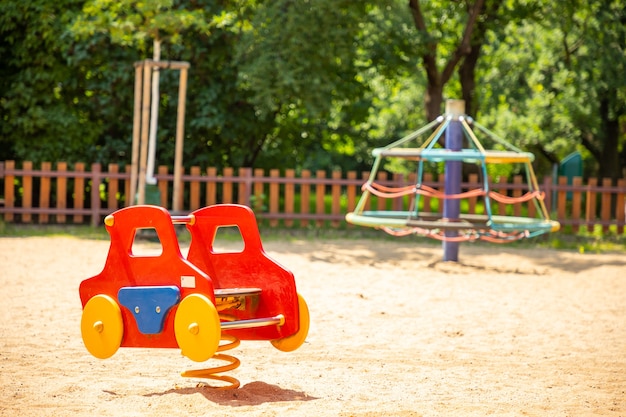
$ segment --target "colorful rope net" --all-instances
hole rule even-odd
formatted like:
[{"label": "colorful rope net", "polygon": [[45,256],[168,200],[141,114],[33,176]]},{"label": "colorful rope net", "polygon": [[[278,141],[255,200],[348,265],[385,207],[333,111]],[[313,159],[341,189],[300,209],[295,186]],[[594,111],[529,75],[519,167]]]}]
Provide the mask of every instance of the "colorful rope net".
[{"label": "colorful rope net", "polygon": [[[346,220],[352,224],[380,229],[394,236],[419,235],[443,241],[457,242],[482,240],[497,243],[506,243],[559,230],[560,224],[550,219],[544,200],[545,194],[540,191],[532,166],[533,154],[522,151],[468,117],[463,115],[456,120],[461,123],[466,147],[457,151],[442,148],[439,142],[453,116],[441,116],[431,123],[399,140],[372,152],[375,160],[367,182],[362,187],[363,192],[353,212],[346,214]],[[437,168],[441,171],[441,164],[448,161],[461,161],[479,175],[478,187],[473,183],[462,183],[464,191],[452,194],[428,184],[425,179],[428,169]],[[488,178],[488,166],[499,164],[515,165],[525,174],[526,184],[519,184],[509,193],[502,193],[494,189]],[[472,201],[468,206],[483,208],[481,213],[462,213],[455,219],[444,218],[437,210],[430,210],[430,202],[434,200],[441,202],[452,199]],[[493,141],[500,150],[485,150],[473,130],[472,126]],[[404,174],[395,173],[393,180],[386,180],[386,174],[378,175],[386,167],[403,167]],[[433,131],[425,142],[418,148],[407,146],[428,131]],[[373,211],[368,208],[375,204],[378,209]]]}]

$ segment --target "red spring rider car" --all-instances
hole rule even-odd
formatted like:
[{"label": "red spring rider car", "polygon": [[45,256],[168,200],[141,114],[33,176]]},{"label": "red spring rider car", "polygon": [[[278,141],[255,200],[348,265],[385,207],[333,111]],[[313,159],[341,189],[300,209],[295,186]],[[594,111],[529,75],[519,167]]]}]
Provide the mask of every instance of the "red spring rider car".
[{"label": "red spring rider car", "polygon": [[[155,206],[134,206],[122,209],[106,217],[105,223],[111,242],[104,269],[97,275],[81,282],[79,290],[82,305],[81,334],[86,348],[93,356],[103,359],[114,355],[119,347],[180,348],[183,355],[196,362],[208,360],[215,354],[222,338],[245,340],[268,340],[280,351],[293,351],[302,345],[308,333],[309,315],[306,301],[297,293],[293,274],[268,257],[263,250],[254,214],[247,206],[224,204],[202,208],[186,216],[173,216],[165,209]],[[240,252],[219,252],[213,246],[217,228],[236,226],[240,231],[244,246]],[[161,253],[152,256],[132,253],[135,236],[140,229],[154,229],[161,244]],[[192,236],[187,258],[181,254],[174,224],[185,224]]]}]

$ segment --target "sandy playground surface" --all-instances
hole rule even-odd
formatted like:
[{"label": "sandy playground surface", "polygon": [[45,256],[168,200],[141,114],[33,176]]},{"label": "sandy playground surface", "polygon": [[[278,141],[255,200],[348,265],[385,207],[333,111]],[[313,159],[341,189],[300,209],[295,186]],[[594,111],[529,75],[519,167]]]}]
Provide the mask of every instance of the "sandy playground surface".
[{"label": "sandy playground surface", "polygon": [[95,360],[84,348],[80,333],[81,304],[78,295],[79,282],[102,271],[110,242],[66,237],[26,238],[0,238],[0,416],[165,416],[357,416],[626,416],[626,257],[622,254],[591,254],[494,246],[461,246],[460,263],[440,263],[442,248],[406,238],[395,241],[349,240],[296,240],[263,242],[269,255],[295,273],[298,288],[309,304],[311,319],[309,338],[301,348],[291,353],[278,352],[267,342],[244,342],[231,353],[242,361],[239,368],[227,374],[240,379],[241,387],[235,390],[214,390],[198,379],[180,377],[181,371],[200,367],[173,349],[120,349],[110,360]]}]

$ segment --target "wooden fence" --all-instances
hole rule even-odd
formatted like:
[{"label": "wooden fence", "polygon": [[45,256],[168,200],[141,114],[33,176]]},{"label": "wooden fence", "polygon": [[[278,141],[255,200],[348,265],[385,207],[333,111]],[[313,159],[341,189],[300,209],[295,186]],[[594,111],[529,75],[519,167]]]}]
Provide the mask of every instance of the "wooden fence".
[{"label": "wooden fence", "polygon": [[[362,185],[368,178],[369,172],[315,171],[287,169],[273,169],[269,170],[245,168],[225,168],[220,172],[213,167],[203,171],[198,167],[192,167],[182,174],[183,190],[180,205],[186,213],[201,207],[221,203],[239,203],[252,207],[259,219],[267,220],[273,227],[281,222],[288,227],[332,226],[339,227],[345,224],[344,216],[356,206]],[[19,168],[14,161],[0,162],[0,208],[4,222],[75,224],[89,223],[98,226],[105,215],[129,204],[130,180],[129,165],[123,171],[118,164],[109,164],[104,171],[100,164],[74,163],[71,170],[66,162],[51,163],[45,162],[37,169],[29,161],[23,162]],[[545,195],[545,202],[554,219],[577,232],[581,226],[591,230],[600,224],[605,232],[613,225],[617,234],[624,234],[626,179],[621,179],[615,184],[609,179],[589,178],[585,184],[581,178],[558,177],[556,183],[549,177],[545,177],[540,185]],[[174,176],[165,166],[160,166],[156,177],[158,181],[154,194],[158,201],[148,201],[169,208]],[[492,184],[498,191],[515,197],[528,189],[521,176],[515,176],[510,183],[503,178]],[[378,180],[393,186],[406,184],[406,179],[401,176],[380,172]],[[481,186],[474,174],[462,185],[465,190]],[[425,184],[437,188],[443,188],[442,176],[435,181],[425,175]],[[441,205],[428,203],[428,210],[441,210]],[[404,202],[400,201],[388,209],[399,210]],[[513,205],[513,215],[519,215],[520,207]],[[469,213],[475,210],[475,201],[469,204]],[[380,210],[383,201],[372,201]]]}]

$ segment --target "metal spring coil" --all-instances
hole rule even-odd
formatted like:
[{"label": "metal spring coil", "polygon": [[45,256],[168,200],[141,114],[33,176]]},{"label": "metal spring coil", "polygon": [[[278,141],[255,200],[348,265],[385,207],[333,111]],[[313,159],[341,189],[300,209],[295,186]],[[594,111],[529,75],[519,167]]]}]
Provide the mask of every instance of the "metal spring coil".
[{"label": "metal spring coil", "polygon": [[[216,375],[218,374],[236,369],[240,366],[240,360],[233,356],[221,353],[217,353],[210,359],[215,359],[229,362],[225,365],[209,368],[194,370],[188,370],[181,373],[181,376],[186,377],[207,379],[217,381],[225,382],[230,385],[218,386],[208,385],[210,388],[223,390],[230,389],[237,389],[240,385],[240,381],[233,377],[225,375]],[[229,343],[222,344],[218,347],[217,352],[221,352],[235,348],[240,345],[240,340],[233,336],[227,335],[223,335],[221,340],[229,342]]]}]

